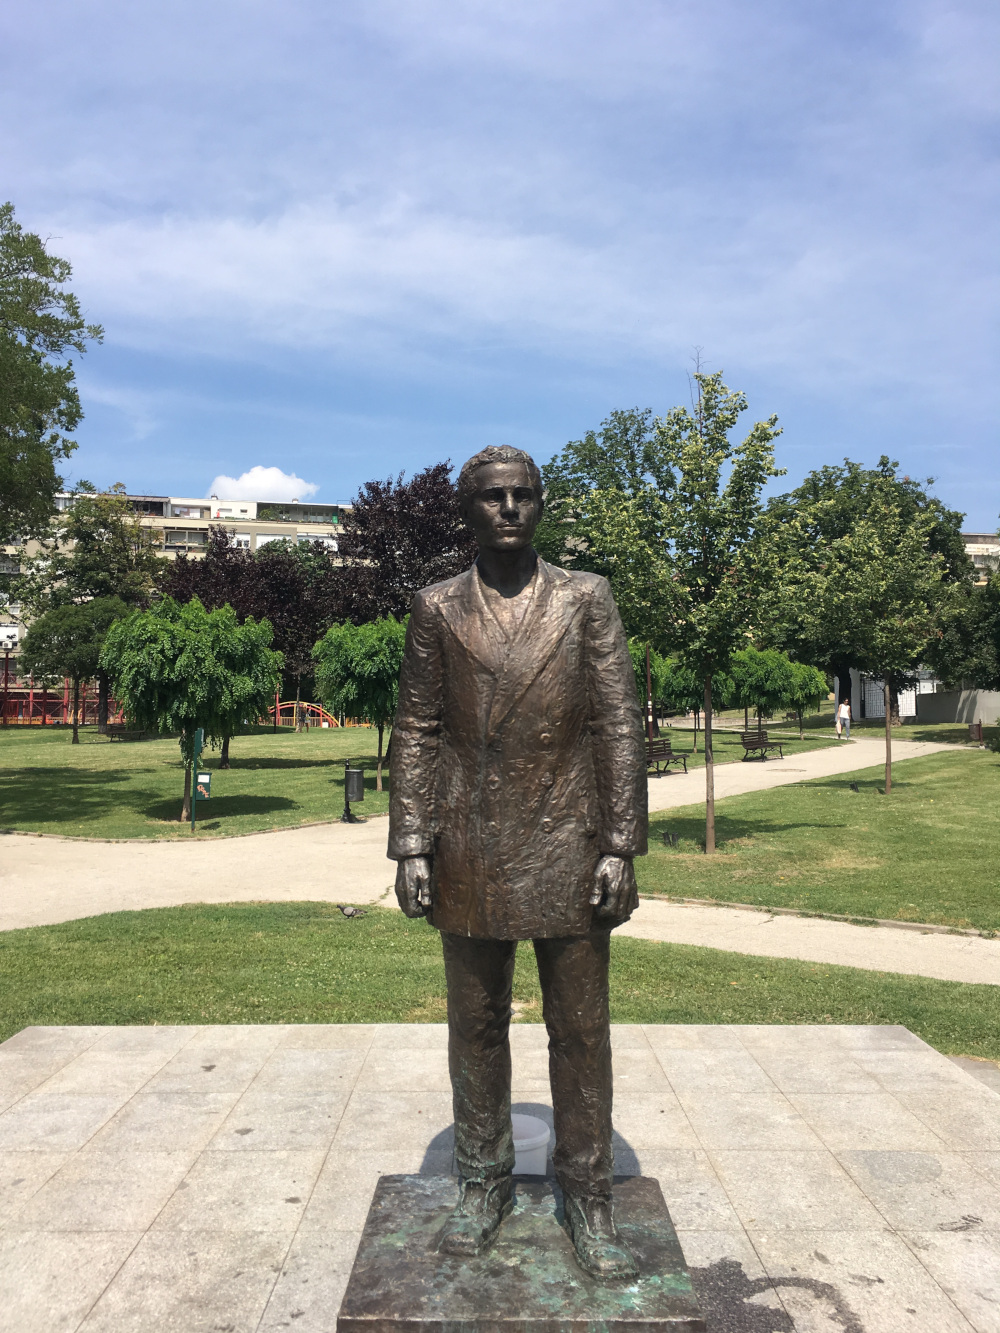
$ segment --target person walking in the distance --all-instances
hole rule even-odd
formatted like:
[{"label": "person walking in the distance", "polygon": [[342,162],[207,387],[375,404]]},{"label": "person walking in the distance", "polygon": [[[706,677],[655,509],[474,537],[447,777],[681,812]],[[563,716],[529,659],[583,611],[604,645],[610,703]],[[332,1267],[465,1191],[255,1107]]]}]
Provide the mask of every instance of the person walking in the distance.
[{"label": "person walking in the distance", "polygon": [[612,1082],[608,993],[609,931],[627,919],[638,903],[632,857],[646,853],[647,811],[644,745],[638,695],[624,632],[606,579],[553,567],[538,558],[530,543],[543,509],[539,471],[527,453],[492,446],[465,463],[458,484],[461,511],[480,542],[478,561],[468,572],[417,593],[410,618],[393,739],[389,856],[397,860],[396,893],[407,916],[426,915],[442,935],[448,994],[449,1048],[461,1197],[439,1240],[443,1252],[469,1256],[486,1250],[513,1204],[509,1028],[515,951],[519,940],[534,941],[548,1035],[555,1132],[554,1162],[579,1263],[602,1279],[635,1276],[635,1260],[614,1227],[612,1207]]},{"label": "person walking in the distance", "polygon": [[843,736],[850,740],[851,708],[849,699],[846,695],[838,705],[836,712],[836,731],[839,738]]}]

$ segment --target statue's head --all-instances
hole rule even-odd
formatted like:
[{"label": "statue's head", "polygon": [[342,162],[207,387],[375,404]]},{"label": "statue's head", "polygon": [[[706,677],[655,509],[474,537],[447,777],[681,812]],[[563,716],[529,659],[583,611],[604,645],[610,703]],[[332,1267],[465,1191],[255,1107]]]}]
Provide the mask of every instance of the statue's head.
[{"label": "statue's head", "polygon": [[458,482],[458,498],[462,517],[474,531],[480,546],[500,550],[516,550],[530,544],[544,508],[540,471],[532,458],[524,451],[508,446],[488,446],[468,460],[462,467]]}]

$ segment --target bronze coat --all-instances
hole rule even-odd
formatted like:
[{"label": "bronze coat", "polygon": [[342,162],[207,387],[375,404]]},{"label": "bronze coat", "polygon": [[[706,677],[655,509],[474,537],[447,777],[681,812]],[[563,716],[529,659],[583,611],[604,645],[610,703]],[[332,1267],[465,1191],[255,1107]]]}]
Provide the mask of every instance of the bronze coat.
[{"label": "bronze coat", "polygon": [[647,787],[641,715],[629,650],[608,582],[597,575],[568,572],[539,560],[535,591],[518,633],[510,646],[487,604],[476,568],[417,593],[411,613],[392,740],[389,856],[398,859],[421,854],[433,857],[431,923],[449,933],[495,939],[545,938],[586,934],[595,923],[589,901],[597,860],[605,853],[629,858],[646,853]]}]

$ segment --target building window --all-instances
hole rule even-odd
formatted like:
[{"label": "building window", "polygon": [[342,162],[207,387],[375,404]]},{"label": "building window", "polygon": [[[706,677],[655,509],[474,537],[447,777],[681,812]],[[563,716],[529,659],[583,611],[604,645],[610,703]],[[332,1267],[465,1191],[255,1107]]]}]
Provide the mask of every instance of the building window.
[{"label": "building window", "polygon": [[166,530],[165,535],[165,543],[166,547],[183,546],[204,546],[207,542],[207,532],[200,530]]}]

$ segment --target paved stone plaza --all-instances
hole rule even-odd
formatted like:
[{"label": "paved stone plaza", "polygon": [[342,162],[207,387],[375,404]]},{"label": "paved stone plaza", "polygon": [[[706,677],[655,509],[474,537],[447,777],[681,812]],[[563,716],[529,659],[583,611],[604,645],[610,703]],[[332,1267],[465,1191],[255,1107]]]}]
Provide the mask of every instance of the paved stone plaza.
[{"label": "paved stone plaza", "polygon": [[[331,1333],[378,1174],[451,1171],[450,1096],[443,1025],[302,1026],[27,1029],[0,1046],[0,1326],[7,1333],[275,1333]],[[617,1170],[658,1177],[715,1333],[941,1333],[1000,1332],[1000,1096],[900,1027],[615,1027]],[[515,1099],[520,1109],[549,1117],[544,1028],[518,1024],[513,1030]]]}]

